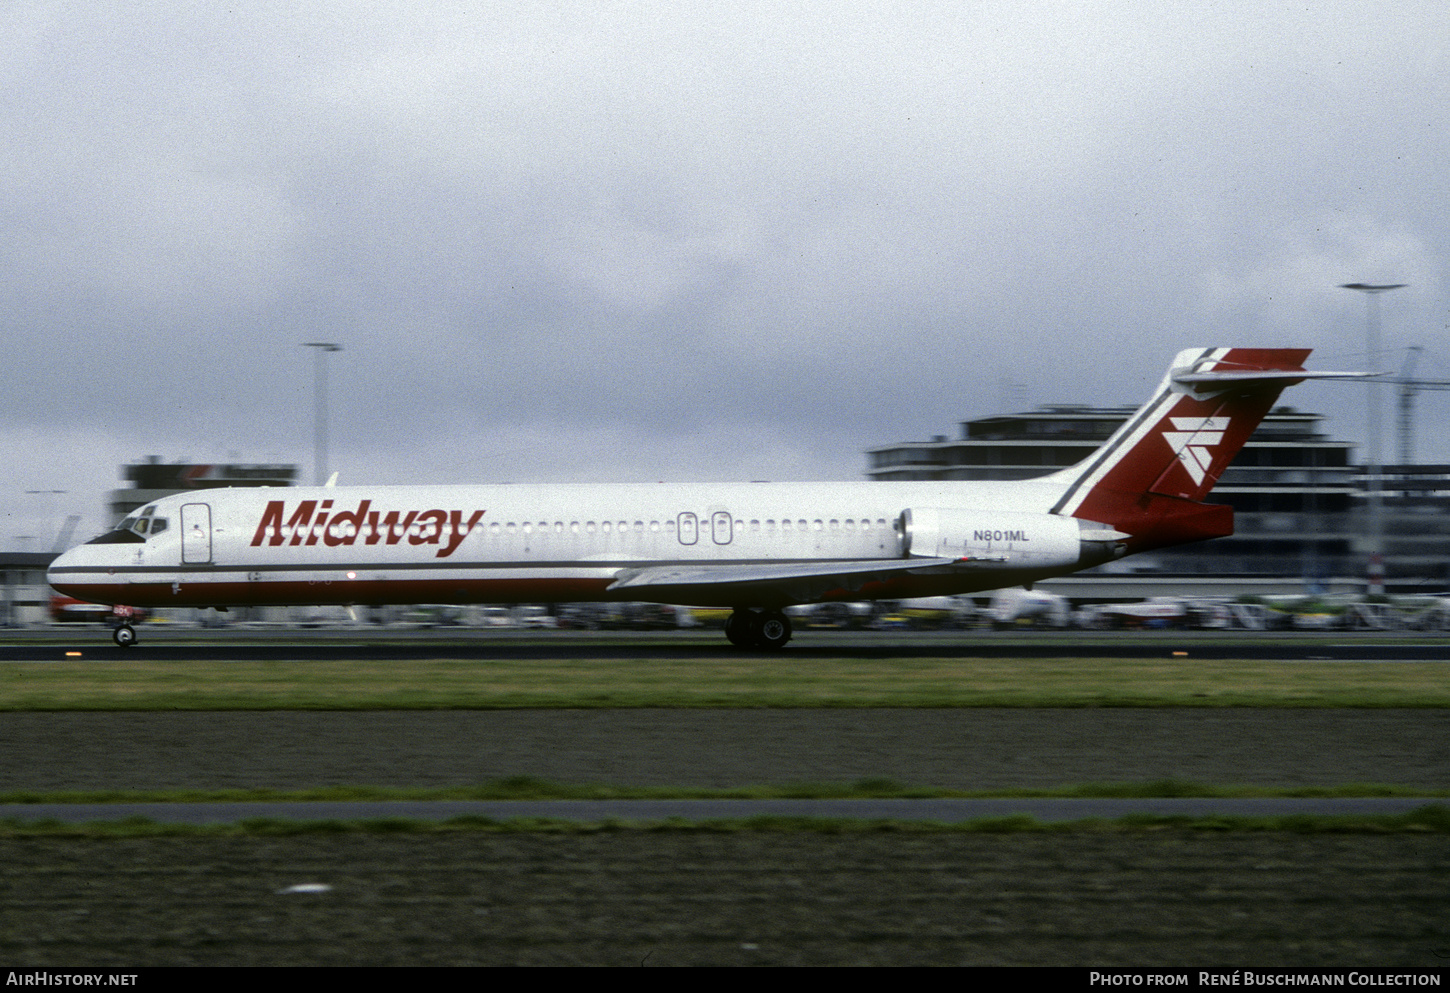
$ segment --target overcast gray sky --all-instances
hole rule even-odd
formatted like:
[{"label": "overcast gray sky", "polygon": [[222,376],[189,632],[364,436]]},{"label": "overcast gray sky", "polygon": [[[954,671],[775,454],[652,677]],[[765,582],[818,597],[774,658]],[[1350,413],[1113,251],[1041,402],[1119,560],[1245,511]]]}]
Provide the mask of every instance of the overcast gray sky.
[{"label": "overcast gray sky", "polygon": [[[1137,403],[1181,347],[1312,345],[1316,368],[1363,367],[1365,303],[1344,281],[1409,282],[1382,300],[1386,349],[1426,345],[1422,374],[1450,379],[1450,303],[1445,274],[1450,212],[1450,6],[1435,2],[877,3],[246,2],[241,4],[33,2],[12,6],[0,44],[4,238],[0,238],[0,310],[9,369],[0,414],[0,547],[47,547],[67,512],[95,532],[119,465],[153,453],[168,461],[299,461],[312,476],[313,340],[344,344],[330,359],[333,465],[344,482],[860,478],[865,447],[955,431],[957,420],[1052,402]],[[1315,384],[1286,398],[1302,408],[1339,412],[1331,431],[1358,442],[1365,432],[1361,387]],[[1417,446],[1424,457],[1450,462],[1450,393],[1421,396]],[[1387,390],[1384,450],[1394,452]]]}]

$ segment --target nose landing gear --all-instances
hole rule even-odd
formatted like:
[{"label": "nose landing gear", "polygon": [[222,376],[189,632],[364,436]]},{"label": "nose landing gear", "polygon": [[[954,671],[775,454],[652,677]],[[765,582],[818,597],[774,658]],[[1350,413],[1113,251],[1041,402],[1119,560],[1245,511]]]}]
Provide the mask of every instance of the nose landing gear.
[{"label": "nose landing gear", "polygon": [[783,612],[772,610],[762,611],[743,609],[736,609],[725,623],[725,633],[728,640],[734,645],[741,648],[774,651],[784,647],[792,635],[791,623]]},{"label": "nose landing gear", "polygon": [[135,630],[129,623],[123,623],[114,627],[113,634],[113,639],[117,646],[124,648],[129,648],[135,644],[137,637]]}]

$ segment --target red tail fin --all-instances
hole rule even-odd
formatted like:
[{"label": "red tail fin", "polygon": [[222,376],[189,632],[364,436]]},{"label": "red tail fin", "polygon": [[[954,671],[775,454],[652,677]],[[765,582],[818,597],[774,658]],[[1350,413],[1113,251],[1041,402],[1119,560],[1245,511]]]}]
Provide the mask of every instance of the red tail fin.
[{"label": "red tail fin", "polygon": [[1310,349],[1235,349],[1191,350],[1179,353],[1153,399],[1134,414],[1088,461],[1061,474],[1071,482],[1053,512],[1103,523],[1133,536],[1127,543],[1131,551],[1233,534],[1231,508],[1200,503],[1287,386],[1309,376],[1301,366]]}]

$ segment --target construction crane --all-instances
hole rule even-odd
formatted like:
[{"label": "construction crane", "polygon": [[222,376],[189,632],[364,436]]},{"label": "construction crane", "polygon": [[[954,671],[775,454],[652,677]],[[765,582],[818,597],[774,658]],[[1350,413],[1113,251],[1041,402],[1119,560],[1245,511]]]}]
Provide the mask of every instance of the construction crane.
[{"label": "construction crane", "polygon": [[1415,394],[1423,390],[1450,390],[1450,380],[1431,380],[1414,378],[1415,367],[1423,350],[1422,346],[1411,346],[1406,349],[1407,354],[1399,376],[1379,379],[1378,382],[1395,384],[1398,388],[1397,430],[1399,464],[1407,466],[1414,462],[1413,408]]}]

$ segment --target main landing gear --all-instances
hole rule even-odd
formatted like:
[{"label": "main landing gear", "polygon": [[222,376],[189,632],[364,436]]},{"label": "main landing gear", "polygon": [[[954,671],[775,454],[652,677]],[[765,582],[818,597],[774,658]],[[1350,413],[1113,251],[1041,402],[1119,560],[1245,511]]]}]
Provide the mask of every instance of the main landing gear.
[{"label": "main landing gear", "polygon": [[788,642],[792,635],[792,628],[788,617],[780,611],[770,610],[763,611],[746,609],[735,609],[726,621],[724,630],[727,638],[735,646],[749,649],[778,650]]}]

